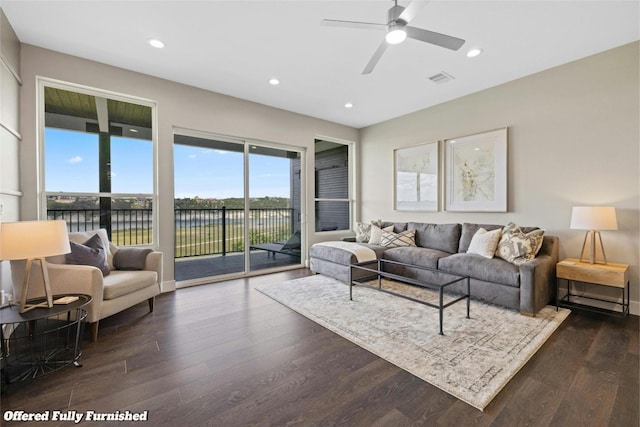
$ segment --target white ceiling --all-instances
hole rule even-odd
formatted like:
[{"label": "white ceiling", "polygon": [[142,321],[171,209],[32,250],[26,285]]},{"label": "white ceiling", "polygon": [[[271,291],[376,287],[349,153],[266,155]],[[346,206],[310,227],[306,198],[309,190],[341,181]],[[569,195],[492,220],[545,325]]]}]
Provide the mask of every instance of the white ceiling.
[{"label": "white ceiling", "polygon": [[[0,0],[0,5],[22,42],[124,68],[279,108],[359,128],[412,112],[640,39],[639,1],[430,1],[418,14],[410,25],[466,39],[465,45],[456,52],[413,40],[389,48],[371,75],[361,75],[362,70],[384,36],[384,32],[320,26],[321,19],[326,18],[385,23],[387,10],[394,4],[389,0],[321,1],[289,0],[225,1],[55,1]],[[456,78],[440,86],[427,78],[442,71]],[[149,38],[160,38],[167,45],[161,51],[146,44]],[[466,51],[472,47],[482,47],[484,54],[474,59],[466,58]],[[278,87],[267,84],[272,76],[282,81]],[[343,107],[346,101],[355,104],[350,110]],[[405,7],[410,1],[400,0]]]}]

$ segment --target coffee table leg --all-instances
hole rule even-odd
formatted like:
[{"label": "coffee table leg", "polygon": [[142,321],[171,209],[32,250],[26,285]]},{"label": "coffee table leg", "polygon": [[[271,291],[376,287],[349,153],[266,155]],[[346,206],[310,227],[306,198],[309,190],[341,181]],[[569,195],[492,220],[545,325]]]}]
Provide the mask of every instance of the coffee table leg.
[{"label": "coffee table leg", "polygon": [[444,336],[443,331],[443,287],[440,287],[439,292],[439,322],[440,330],[439,334]]},{"label": "coffee table leg", "polygon": [[353,280],[352,278],[353,268],[354,267],[350,266],[349,271],[349,282],[350,296],[350,300],[352,300],[352,296]]},{"label": "coffee table leg", "polygon": [[470,318],[470,279],[471,278],[467,277],[467,318]]}]

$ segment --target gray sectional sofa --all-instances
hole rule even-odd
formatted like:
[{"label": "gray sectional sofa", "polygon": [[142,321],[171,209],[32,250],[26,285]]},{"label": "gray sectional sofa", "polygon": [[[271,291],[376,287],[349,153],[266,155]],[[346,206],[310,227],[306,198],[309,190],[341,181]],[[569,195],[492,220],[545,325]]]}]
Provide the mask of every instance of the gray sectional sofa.
[{"label": "gray sectional sofa", "polygon": [[[523,314],[533,316],[556,296],[555,267],[558,261],[559,240],[556,236],[545,235],[539,252],[533,260],[516,265],[497,257],[491,259],[467,252],[472,238],[480,228],[490,231],[504,226],[495,224],[437,224],[412,222],[406,223],[394,223],[384,222],[381,227],[393,226],[394,232],[399,233],[406,230],[415,230],[415,240],[416,246],[388,248],[366,243],[358,243],[372,249],[378,258],[386,259],[440,270],[470,277],[472,298],[518,310]],[[335,247],[320,245],[313,245],[310,250],[310,268],[313,272],[333,277],[348,283],[350,264],[357,262],[355,255],[348,251]],[[393,271],[406,276],[419,279],[423,270],[402,267],[402,271]],[[522,231],[526,233],[537,227],[522,227]]]}]

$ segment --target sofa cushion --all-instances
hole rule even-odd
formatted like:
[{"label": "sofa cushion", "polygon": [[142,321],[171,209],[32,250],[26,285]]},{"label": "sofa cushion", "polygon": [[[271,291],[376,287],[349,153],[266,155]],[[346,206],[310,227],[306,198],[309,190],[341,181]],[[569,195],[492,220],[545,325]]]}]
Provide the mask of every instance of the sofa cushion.
[{"label": "sofa cushion", "polygon": [[406,222],[399,222],[401,223],[395,222],[382,222],[381,226],[379,227],[386,228],[390,226],[394,227],[390,230],[396,233],[399,233],[408,229],[407,224]]},{"label": "sofa cushion", "polygon": [[413,265],[435,269],[438,265],[438,260],[442,258],[450,255],[449,253],[433,249],[418,247],[399,247],[386,250],[382,256],[383,259],[400,262]]},{"label": "sofa cushion", "polygon": [[[438,268],[444,271],[466,276],[484,281],[492,282],[515,287],[519,287],[520,283],[520,278],[519,267],[515,265],[498,258],[489,259],[475,254],[459,253],[438,259]],[[473,294],[473,287],[471,291]]]},{"label": "sofa cushion", "polygon": [[518,265],[531,260],[535,258],[542,245],[545,230],[540,229],[529,232],[525,232],[519,227],[513,223],[509,223],[502,231],[502,235],[496,253],[497,256],[511,263]]},{"label": "sofa cushion", "polygon": [[380,245],[387,248],[401,247],[412,246],[416,246],[415,239],[415,230],[406,230],[399,233],[395,233],[383,230],[380,242]]},{"label": "sofa cushion", "polygon": [[472,239],[479,229],[483,228],[488,231],[490,231],[498,229],[502,229],[505,225],[489,224],[462,223],[461,234],[458,248],[456,252],[464,253],[467,252]]},{"label": "sofa cushion", "polygon": [[100,236],[96,234],[83,243],[77,243],[70,240],[70,246],[71,252],[67,253],[65,257],[66,264],[85,265],[93,266],[99,268],[104,276],[109,275],[110,271],[107,261],[106,250]]},{"label": "sofa cushion", "polygon": [[486,258],[493,258],[502,234],[502,229],[499,229],[488,231],[483,228],[480,228],[473,237],[467,251],[469,253],[480,255]]},{"label": "sofa cushion", "polygon": [[105,277],[103,282],[104,286],[103,296],[104,300],[115,299],[152,285],[157,282],[157,273],[154,271],[150,271],[146,270],[138,271],[115,270],[107,277]]},{"label": "sofa cushion", "polygon": [[370,238],[368,242],[369,244],[376,245],[380,245],[381,238],[384,231],[390,232],[394,231],[392,226],[388,226],[381,228],[374,224],[372,224],[370,232]]},{"label": "sofa cushion", "polygon": [[362,243],[368,243],[370,239],[371,235],[371,225],[375,225],[379,227],[383,224],[381,220],[374,220],[368,223],[357,222],[355,229],[356,236],[355,237],[355,242]]},{"label": "sofa cushion", "polygon": [[121,247],[114,253],[114,267],[118,270],[144,270],[146,262],[146,256],[154,250],[148,248],[126,247]]},{"label": "sofa cushion", "polygon": [[460,238],[460,232],[461,228],[460,224],[438,224],[409,222],[407,228],[416,230],[416,245],[422,247],[434,249],[450,253],[456,253],[458,250],[458,245]]}]

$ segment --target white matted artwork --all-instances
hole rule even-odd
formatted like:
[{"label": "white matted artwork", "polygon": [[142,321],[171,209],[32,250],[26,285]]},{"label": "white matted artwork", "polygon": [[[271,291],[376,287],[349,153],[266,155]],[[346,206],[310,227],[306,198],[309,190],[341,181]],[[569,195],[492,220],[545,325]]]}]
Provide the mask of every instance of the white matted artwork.
[{"label": "white matted artwork", "polygon": [[507,212],[507,141],[508,127],[458,138],[445,139],[445,211],[466,211]]},{"label": "white matted artwork", "polygon": [[394,210],[409,211],[438,211],[438,164],[439,160],[438,141],[411,147],[394,150]]}]

